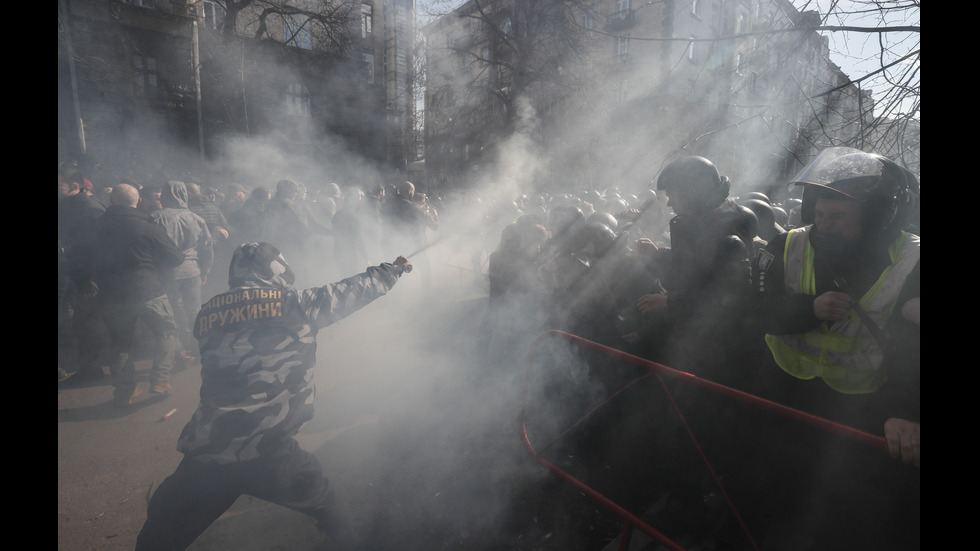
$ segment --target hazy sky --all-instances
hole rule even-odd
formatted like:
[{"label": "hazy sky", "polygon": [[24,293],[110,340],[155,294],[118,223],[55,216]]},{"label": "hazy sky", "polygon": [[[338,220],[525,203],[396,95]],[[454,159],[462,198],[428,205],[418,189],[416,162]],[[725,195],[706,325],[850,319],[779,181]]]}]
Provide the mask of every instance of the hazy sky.
[{"label": "hazy sky", "polygon": [[[831,58],[852,80],[856,80],[919,49],[919,33],[901,32],[877,33],[846,31],[822,33],[828,36]],[[890,0],[875,2],[868,0],[791,0],[798,9],[811,9],[815,3],[821,15],[826,16],[833,5],[835,14],[847,14],[827,18],[824,24],[828,26],[878,27],[887,26],[919,26],[920,13],[918,0]],[[876,100],[880,101],[894,85],[894,80],[906,80],[902,77],[914,60],[916,73],[918,69],[918,55],[886,72],[889,79],[882,75],[861,83],[862,87],[872,89]],[[887,7],[910,6],[905,10],[889,10],[884,16],[876,7],[876,3]],[[903,109],[911,109],[911,105],[903,105]],[[914,80],[916,87],[919,81],[917,75]],[[918,119],[918,111],[914,116]]]}]

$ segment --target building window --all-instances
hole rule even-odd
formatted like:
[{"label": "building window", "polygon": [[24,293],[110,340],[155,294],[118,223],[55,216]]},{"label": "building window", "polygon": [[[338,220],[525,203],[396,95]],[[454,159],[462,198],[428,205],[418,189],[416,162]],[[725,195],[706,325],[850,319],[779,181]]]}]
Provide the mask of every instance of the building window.
[{"label": "building window", "polygon": [[158,87],[157,73],[157,63],[155,57],[138,54],[133,56],[134,84],[134,91],[137,96],[146,96]]},{"label": "building window", "polygon": [[154,8],[154,0],[126,0],[126,3],[137,6],[141,7],[150,8]]},{"label": "building window", "polygon": [[629,55],[629,36],[621,36],[616,38],[616,55],[622,57]]},{"label": "building window", "polygon": [[290,15],[284,18],[285,36],[285,44],[304,49],[312,49],[311,40],[311,34],[305,19]]},{"label": "building window", "polygon": [[616,10],[615,17],[618,19],[625,19],[628,17],[631,5],[631,0],[617,0],[616,5]]},{"label": "building window", "polygon": [[742,54],[738,52],[735,56],[735,70],[736,74],[741,74],[742,70]]},{"label": "building window", "polygon": [[737,17],[737,25],[736,34],[741,34],[746,30],[745,25],[746,17],[744,13],[739,13]]},{"label": "building window", "polygon": [[217,30],[223,27],[226,12],[224,7],[212,0],[204,0],[203,5],[204,23],[207,28]]},{"label": "building window", "polygon": [[509,17],[505,17],[501,22],[499,27],[501,32],[506,35],[510,34],[512,30],[512,22]]},{"label": "building window", "polygon": [[694,35],[690,35],[690,41],[688,47],[687,56],[688,60],[692,62],[697,62],[696,51],[696,38]]},{"label": "building window", "polygon": [[373,6],[370,4],[361,4],[361,32],[362,38],[366,38],[373,33]]},{"label": "building window", "polygon": [[481,61],[481,66],[488,66],[490,59],[490,51],[488,46],[483,46],[480,53]]},{"label": "building window", "polygon": [[596,27],[597,23],[597,13],[595,7],[587,7],[583,14],[583,26],[587,29],[592,29]]},{"label": "building window", "polygon": [[368,84],[374,84],[374,53],[362,53],[361,57],[363,66]]},{"label": "building window", "polygon": [[455,39],[454,34],[453,32],[448,32],[447,35],[446,45],[448,49],[452,49],[456,47],[456,43]]},{"label": "building window", "polygon": [[617,89],[617,101],[620,103],[627,101],[629,97],[629,84],[628,79],[624,79],[619,82]]},{"label": "building window", "polygon": [[700,1],[698,0],[692,0],[691,5],[691,15],[692,15],[696,17],[700,17]]},{"label": "building window", "polygon": [[308,89],[298,83],[291,83],[286,90],[286,109],[289,114],[303,116],[309,116],[311,111],[310,106],[310,95]]}]

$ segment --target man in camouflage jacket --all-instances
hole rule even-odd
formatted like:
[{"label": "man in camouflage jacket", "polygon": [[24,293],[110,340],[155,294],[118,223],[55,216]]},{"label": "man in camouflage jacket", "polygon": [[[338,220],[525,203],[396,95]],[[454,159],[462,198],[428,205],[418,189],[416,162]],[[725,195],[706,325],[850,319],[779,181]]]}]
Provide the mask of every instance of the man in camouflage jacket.
[{"label": "man in camouflage jacket", "polygon": [[185,549],[243,493],[311,515],[319,525],[342,550],[356,546],[348,522],[335,503],[333,492],[316,457],[300,448],[294,437],[313,415],[316,338],[318,330],[342,319],[387,293],[412,265],[405,257],[369,268],[365,272],[325,286],[299,290],[293,288],[294,274],[277,248],[267,243],[246,243],[235,249],[229,272],[229,290],[204,303],[193,330],[200,344],[202,367],[201,403],[180,435],[177,448],[185,457],[174,473],[162,482],[150,501],[147,520],[138,538],[136,549]]}]

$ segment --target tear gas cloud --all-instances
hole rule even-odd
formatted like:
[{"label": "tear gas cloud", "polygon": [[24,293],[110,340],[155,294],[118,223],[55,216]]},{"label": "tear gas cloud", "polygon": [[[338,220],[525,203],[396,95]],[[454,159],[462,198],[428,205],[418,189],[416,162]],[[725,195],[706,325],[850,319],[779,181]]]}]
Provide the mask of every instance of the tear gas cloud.
[{"label": "tear gas cloud", "polygon": [[[432,247],[412,259],[417,269],[403,277],[390,293],[346,319],[319,332],[316,416],[299,435],[301,445],[317,454],[357,526],[384,524],[414,530],[413,524],[470,531],[475,538],[486,537],[506,522],[523,489],[550,476],[523,448],[517,421],[523,402],[521,393],[526,364],[522,352],[538,328],[538,312],[525,312],[517,304],[499,313],[498,324],[508,326],[513,349],[489,362],[476,351],[491,328],[485,327],[487,255],[496,247],[503,225],[513,220],[492,217],[501,202],[510,202],[532,187],[545,165],[528,132],[537,121],[529,102],[523,102],[523,132],[511,136],[498,148],[497,159],[478,176],[479,201],[472,195],[449,196],[440,206],[441,228],[428,234]],[[312,195],[328,183],[363,186],[390,185],[405,178],[351,152],[339,138],[318,133],[308,126],[296,124],[259,135],[224,140],[219,153],[204,166],[195,160],[196,151],[181,151],[162,138],[157,146],[144,144],[144,151],[153,151],[148,178],[168,177],[217,186],[238,182],[248,190],[261,185],[274,193],[277,181],[286,177],[303,183]],[[312,234],[301,257],[286,253],[286,259],[297,272],[296,288],[324,285],[354,274],[341,272],[333,258],[331,237]],[[553,374],[574,383],[560,391],[577,396],[594,393],[579,364],[569,363]],[[575,412],[551,415],[539,412],[535,418],[549,435],[559,429],[554,420],[570,420]],[[314,143],[326,153],[314,159],[283,144]],[[369,243],[372,264],[395,260],[378,243]],[[226,282],[227,265],[216,265],[211,280],[217,286]],[[561,392],[538,404],[563,405]],[[379,489],[376,494],[365,494],[366,485]],[[431,287],[422,286],[424,276],[431,280]],[[285,121],[289,106],[280,107]]]},{"label": "tear gas cloud", "polygon": [[[509,520],[524,490],[553,476],[523,448],[518,420],[525,402],[522,387],[527,365],[524,354],[542,325],[541,311],[527,311],[526,305],[512,304],[498,311],[493,327],[486,324],[487,256],[497,245],[503,226],[514,220],[495,216],[499,206],[535,189],[535,180],[550,167],[543,151],[530,137],[538,121],[530,102],[522,101],[521,130],[499,144],[495,161],[482,168],[471,195],[447,195],[440,207],[441,228],[427,235],[434,245],[413,259],[417,269],[403,277],[390,293],[346,319],[319,332],[316,417],[300,433],[300,443],[319,457],[356,525],[417,531],[421,525],[452,531],[469,530],[473,538],[487,537]],[[389,171],[352,153],[335,137],[317,134],[300,124],[261,135],[226,140],[219,155],[199,171],[182,167],[200,165],[187,160],[160,163],[176,178],[191,181],[213,178],[215,184],[238,182],[247,188],[263,186],[273,192],[279,179],[290,178],[305,184],[312,194],[328,183],[369,186],[398,182]],[[565,359],[536,369],[529,430],[536,443],[549,442],[578,417],[600,402],[603,391],[570,349],[554,356]],[[313,234],[302,257],[285,256],[297,273],[297,289],[335,282],[352,274],[342,273],[333,260],[332,237]],[[322,149],[331,153],[312,159],[281,145],[287,135],[289,143],[335,144]],[[395,259],[369,244],[372,264]],[[490,339],[494,356],[479,355],[481,339]],[[214,281],[223,281],[227,266],[216,266]],[[179,157],[167,146],[160,146],[171,160]],[[432,287],[422,286],[422,277],[429,277]]]},{"label": "tear gas cloud", "polygon": [[[540,177],[562,173],[559,161],[590,138],[603,140],[611,121],[593,113],[567,120],[573,132],[543,148],[533,137],[543,131],[531,102],[520,99],[520,129],[497,145],[495,155],[467,185],[470,194],[445,194],[439,204],[440,229],[427,235],[434,245],[415,259],[416,271],[405,275],[388,295],[319,334],[317,416],[301,433],[303,445],[323,457],[324,467],[358,524],[388,521],[402,527],[415,523],[491,531],[505,521],[523,486],[551,475],[532,460],[520,442],[519,414],[524,403],[525,354],[542,321],[539,312],[514,304],[498,311],[495,326],[486,326],[486,262],[508,220],[492,216],[495,208],[524,194],[536,194]],[[405,178],[351,152],[338,137],[322,134],[300,122],[259,135],[228,139],[200,174],[187,173],[184,178],[214,178],[214,184],[237,182],[250,189],[261,185],[274,192],[276,182],[287,177],[303,183],[313,193],[329,182],[365,187],[392,184]],[[625,195],[649,188],[660,168],[686,145],[667,142],[664,125],[677,124],[676,114],[664,114],[663,120],[647,119],[616,135],[622,146],[603,166],[616,168],[593,176],[593,189],[622,188]],[[545,442],[590,404],[595,405],[605,393],[579,362],[571,359],[535,373],[534,419]],[[348,277],[334,263],[330,237],[313,235],[302,258],[285,257],[297,270],[296,287],[313,287]],[[181,166],[196,166],[195,152],[179,153],[163,142],[156,149],[175,178],[181,179]],[[587,184],[582,174],[568,172],[565,193],[578,193]],[[754,163],[760,175],[771,172],[771,154],[762,146]],[[281,144],[314,144],[324,153],[312,158]],[[377,244],[369,244],[372,264],[395,259]],[[733,177],[733,194],[757,190],[762,182],[743,183]],[[651,93],[659,75],[637,80],[651,87],[632,91],[636,98]],[[380,488],[375,498],[361,495],[362,482]],[[493,354],[480,354],[483,339],[496,339]],[[296,121],[284,103],[281,120]],[[215,266],[216,273],[223,274],[226,266]],[[505,326],[508,335],[496,334]]]}]

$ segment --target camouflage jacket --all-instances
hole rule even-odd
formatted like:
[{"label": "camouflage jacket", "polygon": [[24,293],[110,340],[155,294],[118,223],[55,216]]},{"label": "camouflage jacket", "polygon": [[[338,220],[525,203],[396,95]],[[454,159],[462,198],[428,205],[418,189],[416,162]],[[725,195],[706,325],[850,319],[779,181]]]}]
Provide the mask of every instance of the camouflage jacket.
[{"label": "camouflage jacket", "polygon": [[299,290],[286,286],[257,285],[253,282],[235,287],[210,299],[198,314],[194,330],[201,349],[202,373],[201,403],[180,435],[177,449],[184,454],[205,462],[230,463],[254,459],[298,432],[313,416],[315,391],[313,381],[317,333],[319,329],[342,319],[387,293],[402,273],[402,269],[390,263],[382,263],[358,275],[321,287]]}]

